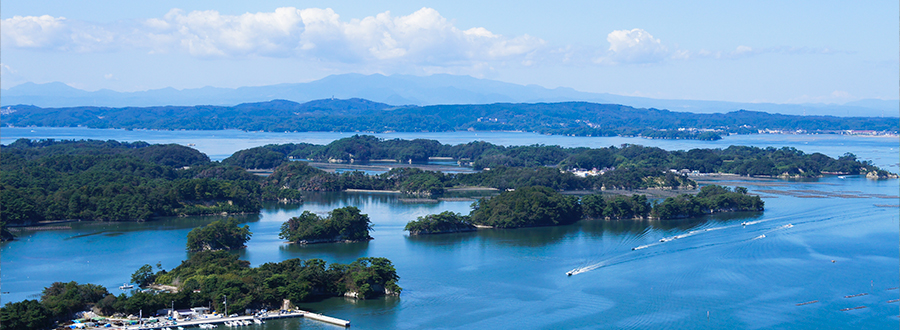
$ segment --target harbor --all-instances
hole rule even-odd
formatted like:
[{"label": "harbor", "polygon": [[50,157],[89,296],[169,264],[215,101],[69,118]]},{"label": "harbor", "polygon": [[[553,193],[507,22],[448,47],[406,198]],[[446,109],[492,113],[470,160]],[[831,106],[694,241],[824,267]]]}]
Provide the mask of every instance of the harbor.
[{"label": "harbor", "polygon": [[135,325],[124,327],[119,329],[137,330],[138,329],[172,329],[192,327],[207,328],[215,328],[219,326],[237,327],[256,324],[260,324],[268,320],[286,318],[301,317],[321,322],[344,327],[350,327],[350,321],[340,319],[312,312],[300,310],[284,311],[264,313],[256,315],[220,317],[213,315],[184,321],[172,322],[155,322],[151,324]]}]

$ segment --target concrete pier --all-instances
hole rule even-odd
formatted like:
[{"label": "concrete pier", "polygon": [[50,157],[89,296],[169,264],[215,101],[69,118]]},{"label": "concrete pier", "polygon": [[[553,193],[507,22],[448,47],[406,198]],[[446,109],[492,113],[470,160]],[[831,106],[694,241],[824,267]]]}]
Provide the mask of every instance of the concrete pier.
[{"label": "concrete pier", "polygon": [[306,314],[302,315],[307,318],[320,321],[345,327],[349,327],[351,322],[319,314],[308,312],[303,312]]},{"label": "concrete pier", "polygon": [[177,322],[177,325],[164,325],[159,323],[150,325],[146,324],[142,327],[132,326],[124,329],[161,329],[165,327],[175,328],[179,326],[186,327],[193,327],[202,324],[213,324],[220,325],[227,321],[240,321],[244,320],[251,321],[255,318],[262,320],[266,320],[282,318],[299,317],[303,317],[322,322],[345,327],[350,327],[350,321],[340,319],[324,315],[301,310],[295,310],[284,313],[278,312],[272,312],[257,316],[217,317],[196,319],[188,321]]}]

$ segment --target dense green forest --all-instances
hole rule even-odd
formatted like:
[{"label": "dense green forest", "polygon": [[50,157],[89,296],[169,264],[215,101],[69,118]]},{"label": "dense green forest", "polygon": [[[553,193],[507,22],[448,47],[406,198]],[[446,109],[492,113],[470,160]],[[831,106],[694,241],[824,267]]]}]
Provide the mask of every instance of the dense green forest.
[{"label": "dense green forest", "polygon": [[259,212],[261,200],[300,199],[299,192],[285,189],[265,188],[261,185],[261,179],[238,167],[210,162],[207,156],[194,149],[178,145],[151,145],[143,142],[125,143],[113,141],[55,141],[51,140],[35,141],[21,139],[7,146],[0,146],[0,206],[0,221],[13,225],[45,220],[69,219],[115,221],[142,221],[158,216]]},{"label": "dense green forest", "polygon": [[593,194],[582,197],[580,201],[584,217],[590,219],[606,219],[610,220],[631,219],[643,219],[649,216],[652,206],[645,195],[636,194],[629,197],[618,195],[608,199],[604,198],[602,194]]},{"label": "dense green forest", "polygon": [[207,225],[192,229],[188,234],[186,246],[188,251],[197,252],[195,251],[222,250],[228,250],[242,248],[252,235],[247,224],[240,228],[235,219],[231,218],[225,220],[215,221]]},{"label": "dense green forest", "polygon": [[408,222],[404,229],[412,235],[419,235],[445,233],[472,231],[476,229],[469,216],[449,211],[445,211],[438,214],[430,214],[418,217],[417,220]]},{"label": "dense green forest", "polygon": [[367,214],[362,214],[356,206],[348,206],[332,210],[326,217],[321,217],[309,211],[304,211],[300,216],[291,218],[282,224],[279,238],[285,239],[292,242],[300,244],[351,241],[360,241],[373,239],[369,234],[371,227],[371,222]]},{"label": "dense green forest", "polygon": [[464,231],[478,225],[500,228],[511,228],[564,225],[573,223],[582,219],[604,219],[609,220],[654,218],[664,220],[695,217],[718,212],[763,211],[764,203],[759,196],[748,195],[745,187],[736,187],[733,191],[727,187],[715,185],[703,186],[698,195],[684,194],[651,203],[645,195],[636,194],[629,197],[618,195],[609,199],[598,193],[587,195],[580,198],[564,195],[550,188],[538,186],[521,188],[514,191],[506,191],[497,196],[481,199],[474,203],[469,216],[447,212],[420,217],[416,220],[408,222],[405,229],[412,235]]},{"label": "dense green forest", "polygon": [[71,282],[57,282],[44,289],[40,299],[6,303],[0,310],[0,321],[5,329],[48,329],[53,327],[54,322],[68,320],[77,312],[94,308],[102,315],[136,315],[141,310],[145,312],[172,307],[182,309],[197,306],[207,306],[211,301],[215,310],[224,311],[222,296],[228,295],[228,313],[241,312],[248,308],[263,309],[276,309],[280,307],[283,299],[289,299],[293,304],[321,297],[347,296],[365,299],[385,295],[399,295],[402,289],[398,285],[399,278],[391,261],[385,258],[360,258],[349,264],[329,264],[319,259],[302,260],[291,259],[276,263],[267,263],[255,268],[249,267],[249,262],[241,260],[235,255],[222,251],[206,251],[193,254],[179,266],[167,272],[161,269],[152,276],[156,284],[169,284],[178,286],[178,293],[158,293],[135,290],[128,294],[113,295],[100,285]]},{"label": "dense green forest", "polygon": [[582,216],[582,211],[577,197],[563,195],[552,189],[540,186],[532,186],[504,192],[497,196],[479,199],[473,206],[470,216],[473,224],[502,228],[507,228],[547,226],[570,224],[580,220]]},{"label": "dense green forest", "polygon": [[[620,105],[577,102],[520,104],[503,103],[472,105],[447,105],[395,107],[362,99],[343,100],[317,100],[302,104],[283,100],[227,106],[170,106],[113,108],[101,107],[40,108],[33,106],[19,105],[9,108],[16,111],[2,118],[2,124],[20,126],[37,126],[142,129],[184,129],[207,130],[234,129],[277,132],[298,131],[382,132],[387,131],[419,132],[423,131],[492,130],[513,130],[584,136],[645,136],[654,138],[701,139],[718,139],[723,133],[755,133],[760,129],[821,131],[854,130],[898,131],[898,120],[887,118],[816,116],[794,116],[742,110],[728,113],[701,114],[654,109],[643,109]],[[717,130],[702,132],[678,130],[682,128]]]},{"label": "dense green forest", "polygon": [[[246,150],[224,160],[222,164],[230,164],[247,168],[257,168],[261,165],[280,165],[293,159],[303,159],[315,161],[365,163],[375,159],[390,159],[402,162],[417,162],[427,161],[429,157],[446,157],[469,163],[476,169],[504,167],[555,167],[563,169],[579,168],[584,169],[624,169],[640,171],[660,171],[685,169],[705,173],[727,173],[743,175],[816,177],[826,173],[861,174],[881,170],[869,162],[857,160],[855,155],[848,153],[836,159],[820,153],[808,154],[791,147],[776,148],[772,147],[764,148],[744,146],[733,146],[723,149],[694,149],[686,151],[667,151],[661,148],[636,145],[627,145],[596,148],[569,148],[539,145],[507,147],[479,141],[455,145],[445,145],[433,140],[385,140],[370,136],[358,135],[334,141],[326,145],[298,144],[269,145]],[[641,185],[637,183],[648,176],[643,173],[641,178],[631,177],[635,172],[614,172],[612,176],[622,175],[628,177],[610,182],[593,183],[588,186],[636,187]],[[687,184],[677,176],[655,177],[649,180],[669,180],[668,184],[659,185],[650,183],[646,186],[677,186]],[[604,175],[591,180],[610,180],[609,176]],[[493,175],[482,172],[473,177]],[[261,159],[253,158],[252,154],[260,155]]]},{"label": "dense green forest", "polygon": [[[394,190],[409,194],[442,195],[448,187],[481,186],[504,190],[539,185],[558,190],[639,189],[651,188],[690,189],[697,185],[683,174],[683,170],[761,176],[816,177],[825,174],[875,174],[886,178],[888,173],[849,153],[835,159],[819,153],[808,154],[793,148],[766,148],[734,146],[723,149],[694,149],[686,151],[668,151],[654,147],[627,145],[598,148],[568,148],[538,145],[505,147],[484,142],[445,145],[433,140],[384,140],[369,136],[353,136],[324,145],[302,144],[269,145],[240,151],[218,164],[196,150],[178,145],[151,145],[142,142],[124,143],[113,141],[33,141],[21,139],[7,146],[1,146],[0,173],[0,221],[15,225],[44,220],[74,219],[119,221],[124,220],[142,221],[157,216],[258,212],[261,200],[300,201],[302,191],[338,191],[348,189]],[[431,157],[447,157],[483,170],[476,173],[450,174],[400,166],[377,176],[359,172],[330,173],[293,159],[363,163],[378,159],[393,159],[399,161],[426,161]],[[276,166],[271,176],[261,177],[250,174],[244,169]],[[579,176],[572,172],[578,169],[594,169],[591,175]]]},{"label": "dense green forest", "polygon": [[702,188],[698,194],[694,195],[682,194],[675,197],[666,198],[662,203],[654,205],[651,214],[654,218],[667,219],[695,217],[706,214],[721,212],[748,211],[763,211],[764,203],[759,196],[752,196],[747,194],[747,189],[743,187],[735,187],[734,192],[727,187],[715,185],[709,185]]}]

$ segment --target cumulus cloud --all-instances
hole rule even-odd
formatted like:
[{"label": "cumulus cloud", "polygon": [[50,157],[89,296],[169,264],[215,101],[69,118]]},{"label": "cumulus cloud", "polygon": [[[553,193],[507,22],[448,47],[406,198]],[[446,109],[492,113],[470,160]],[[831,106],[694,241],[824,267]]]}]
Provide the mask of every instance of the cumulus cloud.
[{"label": "cumulus cloud", "polygon": [[7,44],[22,48],[51,48],[58,47],[65,43],[65,38],[66,34],[70,33],[65,23],[65,17],[54,17],[47,15],[41,16],[15,16],[11,18],[5,19],[0,22],[0,32],[2,36],[2,41]]},{"label": "cumulus cloud", "polygon": [[631,30],[616,30],[611,32],[606,36],[610,46],[606,55],[594,60],[599,63],[615,64],[620,63],[634,63],[639,64],[659,62],[665,59],[669,56],[669,50],[663,45],[659,39],[655,38],[649,33],[642,29],[635,28]]},{"label": "cumulus cloud", "polygon": [[50,16],[16,16],[0,21],[0,42],[4,47],[63,52],[89,52],[142,51],[150,53],[179,53],[201,58],[296,58],[318,62],[333,69],[367,70],[373,72],[444,72],[477,75],[479,70],[513,64],[531,66],[544,64],[585,65],[596,63],[607,65],[643,65],[662,62],[701,59],[736,59],[766,53],[805,54],[834,54],[842,52],[826,48],[756,47],[741,45],[732,50],[687,50],[666,44],[643,29],[615,30],[606,35],[607,46],[548,45],[544,40],[527,34],[508,36],[496,34],[483,27],[460,28],[432,8],[423,8],[407,15],[396,15],[389,11],[359,19],[344,20],[333,9],[282,7],[270,12],[247,13],[240,15],[226,15],[214,10],[188,12],[174,8],[161,17],[130,21],[122,21],[104,25]]},{"label": "cumulus cloud", "polygon": [[508,37],[493,33],[482,27],[460,29],[432,8],[423,8],[408,15],[394,15],[389,11],[360,19],[344,20],[331,9],[283,7],[271,12],[247,13],[240,15],[224,15],[214,10],[186,12],[179,9],[173,9],[161,17],[121,23],[114,26],[104,26],[82,22],[73,22],[62,17],[42,16],[19,16],[2,20],[3,46],[10,47],[65,51],[80,51],[87,52],[105,49],[140,49],[152,53],[170,53],[183,52],[196,57],[210,58],[275,57],[295,57],[335,63],[373,63],[431,65],[473,65],[478,62],[503,60],[526,61],[527,55],[544,47],[545,41],[528,35]]},{"label": "cumulus cloud", "polygon": [[96,51],[103,51],[115,46],[117,42],[121,41],[121,36],[106,26],[86,24],[82,22],[72,22],[63,17],[54,17],[47,15],[41,16],[16,16],[0,21],[0,42],[6,46],[29,49],[87,52]]}]

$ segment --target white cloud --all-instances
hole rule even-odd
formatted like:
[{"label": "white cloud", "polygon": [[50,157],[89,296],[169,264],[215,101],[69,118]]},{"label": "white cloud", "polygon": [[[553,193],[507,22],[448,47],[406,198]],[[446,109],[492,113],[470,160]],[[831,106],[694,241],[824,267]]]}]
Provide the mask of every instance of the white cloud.
[{"label": "white cloud", "polygon": [[0,41],[4,46],[31,49],[65,51],[86,52],[103,51],[116,47],[116,43],[124,40],[122,35],[116,32],[121,28],[101,25],[93,25],[75,21],[70,21],[63,17],[54,17],[47,15],[41,16],[16,16],[0,21]]},{"label": "white cloud", "polygon": [[613,64],[624,63],[634,63],[639,64],[660,62],[667,58],[669,54],[667,47],[663,45],[659,39],[655,38],[649,33],[642,29],[635,28],[631,30],[616,30],[611,32],[606,36],[610,46],[605,56],[596,59],[595,61],[599,63]]},{"label": "white cloud", "polygon": [[475,27],[464,30],[458,28],[432,8],[424,8],[403,17],[386,12],[360,19],[344,20],[331,9],[283,7],[271,12],[247,13],[240,15],[225,15],[213,10],[187,12],[174,8],[163,16],[109,26],[69,21],[62,17],[42,16],[13,17],[2,21],[3,47],[10,47],[66,51],[130,50],[138,49],[153,53],[184,53],[203,58],[215,57],[230,58],[257,57],[294,57],[339,64],[365,63],[375,66],[429,65],[474,67],[484,61],[527,61],[526,56],[543,48],[545,44],[543,40],[527,35],[507,37],[493,33],[482,27]]},{"label": "white cloud", "polygon": [[105,25],[48,16],[17,16],[0,21],[3,47],[62,52],[86,52],[145,51],[149,53],[179,53],[201,58],[296,58],[321,63],[323,68],[375,73],[408,73],[437,71],[464,74],[509,65],[538,66],[544,64],[589,65],[593,62],[608,65],[646,64],[697,59],[736,59],[767,53],[798,54],[835,54],[843,52],[825,48],[768,47],[764,48],[741,45],[730,51],[714,50],[687,50],[667,45],[644,29],[616,30],[607,34],[608,49],[570,45],[549,45],[544,40],[527,34],[508,36],[496,34],[482,27],[460,28],[432,8],[423,8],[407,15],[396,15],[388,11],[360,19],[344,20],[332,9],[282,7],[270,12],[247,13],[240,15],[226,15],[213,10],[188,12],[174,8],[161,17],[132,21],[123,21]]},{"label": "white cloud", "polygon": [[69,33],[66,23],[65,17],[54,17],[47,15],[41,16],[15,16],[11,18],[5,19],[0,22],[0,30],[4,44],[10,44],[16,47],[25,48],[52,48],[66,44],[65,35]]}]

